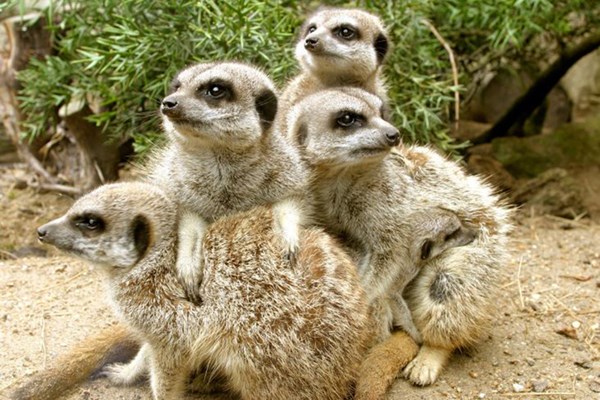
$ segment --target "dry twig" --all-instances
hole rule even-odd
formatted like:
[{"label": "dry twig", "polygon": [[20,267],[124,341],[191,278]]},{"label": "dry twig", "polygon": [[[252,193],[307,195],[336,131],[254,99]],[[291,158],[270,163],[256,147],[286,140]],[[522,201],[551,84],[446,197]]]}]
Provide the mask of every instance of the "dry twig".
[{"label": "dry twig", "polygon": [[428,27],[447,52],[448,53],[452,69],[453,80],[454,88],[454,95],[455,105],[454,109],[455,113],[455,129],[458,129],[459,119],[460,121],[460,97],[459,88],[458,73],[458,69],[454,54],[452,49],[432,23],[426,19],[422,19],[422,23]]}]

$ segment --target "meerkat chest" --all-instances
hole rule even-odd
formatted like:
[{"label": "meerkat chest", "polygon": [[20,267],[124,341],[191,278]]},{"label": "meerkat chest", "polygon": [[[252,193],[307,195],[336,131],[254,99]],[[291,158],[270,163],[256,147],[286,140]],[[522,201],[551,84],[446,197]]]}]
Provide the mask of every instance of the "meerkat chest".
[{"label": "meerkat chest", "polygon": [[406,205],[404,183],[385,180],[362,179],[357,181],[347,180],[327,183],[322,189],[319,198],[319,211],[325,218],[327,224],[338,231],[343,232],[364,245],[368,250],[391,247],[398,237],[407,231],[405,224],[406,216],[409,211]]}]

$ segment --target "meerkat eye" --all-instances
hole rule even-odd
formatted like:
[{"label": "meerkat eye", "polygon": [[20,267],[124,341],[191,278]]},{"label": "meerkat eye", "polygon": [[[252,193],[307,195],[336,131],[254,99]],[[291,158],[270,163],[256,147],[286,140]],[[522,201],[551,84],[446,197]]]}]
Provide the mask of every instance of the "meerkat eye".
[{"label": "meerkat eye", "polygon": [[351,40],[355,38],[356,36],[356,31],[354,28],[347,26],[342,26],[338,29],[337,33],[340,37],[346,40]]},{"label": "meerkat eye", "polygon": [[206,95],[214,99],[219,99],[225,96],[227,90],[223,85],[217,84],[211,84],[207,87],[206,91]]},{"label": "meerkat eye", "polygon": [[87,230],[92,231],[102,228],[104,226],[104,222],[101,218],[91,215],[83,215],[75,220],[75,224],[78,228]]},{"label": "meerkat eye", "polygon": [[317,29],[316,25],[313,24],[309,26],[307,30],[307,34],[309,34],[313,32]]},{"label": "meerkat eye", "polygon": [[354,125],[355,125],[361,121],[361,116],[355,113],[351,112],[343,112],[336,120],[336,124],[340,127],[344,128],[348,128]]}]

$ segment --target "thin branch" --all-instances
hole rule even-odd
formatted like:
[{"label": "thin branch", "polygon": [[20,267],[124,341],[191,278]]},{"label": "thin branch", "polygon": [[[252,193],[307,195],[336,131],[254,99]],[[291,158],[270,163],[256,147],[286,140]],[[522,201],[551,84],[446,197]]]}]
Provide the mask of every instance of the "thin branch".
[{"label": "thin branch", "polygon": [[83,193],[81,189],[71,186],[59,184],[50,184],[46,183],[30,182],[23,180],[17,180],[17,183],[24,184],[34,189],[43,191],[56,192],[64,194],[70,196],[75,197],[80,197]]},{"label": "thin branch", "polygon": [[460,95],[458,87],[459,85],[458,73],[458,69],[454,53],[452,49],[448,43],[444,39],[439,32],[431,22],[426,19],[422,19],[422,23],[428,27],[447,52],[448,53],[452,69],[453,81],[455,87],[454,91],[455,107],[455,127],[457,130],[460,118]]}]

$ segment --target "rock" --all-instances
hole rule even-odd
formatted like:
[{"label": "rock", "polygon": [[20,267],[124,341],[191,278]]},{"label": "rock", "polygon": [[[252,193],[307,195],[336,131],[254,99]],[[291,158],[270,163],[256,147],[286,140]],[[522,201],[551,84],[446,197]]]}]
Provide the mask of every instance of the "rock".
[{"label": "rock", "polygon": [[583,167],[600,165],[600,114],[579,123],[564,124],[553,133],[528,137],[505,137],[492,140],[492,154],[514,177],[533,177],[552,168]]},{"label": "rock", "polygon": [[584,204],[583,196],[580,188],[576,181],[564,169],[556,168],[546,171],[537,177],[521,183],[512,193],[511,199],[514,203],[528,207],[533,208],[536,215],[541,215],[548,214],[566,218],[574,218],[580,215],[587,215],[588,211]]},{"label": "rock", "polygon": [[534,392],[540,393],[545,391],[548,388],[549,384],[547,380],[535,380],[537,381],[533,381],[532,384]]},{"label": "rock", "polygon": [[489,156],[477,155],[476,154],[470,156],[467,163],[467,168],[471,173],[479,175],[485,178],[493,185],[500,190],[511,190],[515,185],[515,180],[510,173],[506,171],[500,162]]},{"label": "rock", "polygon": [[461,141],[471,140],[480,136],[489,129],[492,125],[488,123],[483,123],[475,121],[469,120],[460,120],[457,129],[455,123],[451,123],[450,128],[450,136]]},{"label": "rock", "polygon": [[561,335],[571,339],[578,339],[578,335],[576,329],[573,328],[569,326],[570,327],[566,327],[556,330],[555,332]]},{"label": "rock", "polygon": [[517,393],[523,392],[525,388],[524,385],[523,385],[519,383],[513,383],[513,391]]},{"label": "rock", "polygon": [[576,121],[584,119],[591,115],[597,114],[600,110],[600,105],[596,100],[600,92],[600,48],[582,58],[574,65],[569,70],[561,80],[561,84],[565,89],[573,103],[572,116],[573,120]]},{"label": "rock", "polygon": [[[475,92],[468,103],[464,105],[462,114],[463,119],[492,124],[505,114],[518,98],[523,95],[533,82],[538,68],[532,65],[526,65],[517,69],[511,68],[503,68],[486,76],[480,86]],[[527,136],[539,133],[544,129],[551,129],[570,120],[572,104],[566,91],[558,84],[549,94],[542,105],[538,107],[521,128]]]},{"label": "rock", "polygon": [[534,360],[531,358],[526,358],[526,363],[530,366],[534,366],[535,364],[535,360]]}]

